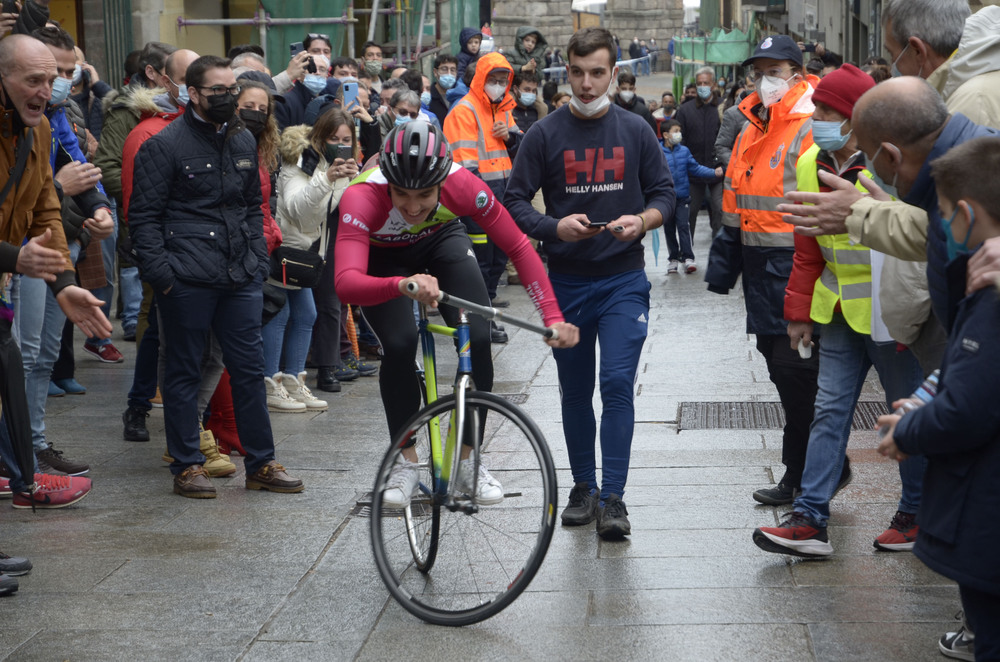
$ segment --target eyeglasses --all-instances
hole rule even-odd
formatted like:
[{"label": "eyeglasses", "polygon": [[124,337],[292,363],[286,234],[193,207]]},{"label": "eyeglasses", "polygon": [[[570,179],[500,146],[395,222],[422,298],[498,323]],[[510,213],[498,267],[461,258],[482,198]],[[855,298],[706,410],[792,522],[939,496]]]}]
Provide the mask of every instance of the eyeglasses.
[{"label": "eyeglasses", "polygon": [[760,82],[764,76],[786,79],[790,77],[792,72],[788,69],[781,67],[774,67],[764,71],[755,70],[750,77],[755,84]]},{"label": "eyeglasses", "polygon": [[398,116],[408,116],[412,119],[417,119],[419,116],[419,111],[406,111],[405,109],[397,108],[393,108],[393,112]]},{"label": "eyeglasses", "polygon": [[210,91],[212,96],[227,94],[235,96],[239,94],[241,90],[241,86],[239,85],[229,86],[217,85],[209,87],[203,86],[198,86],[198,89]]},{"label": "eyeglasses", "polygon": [[329,43],[330,39],[329,35],[321,33],[307,33],[307,40],[321,39]]}]

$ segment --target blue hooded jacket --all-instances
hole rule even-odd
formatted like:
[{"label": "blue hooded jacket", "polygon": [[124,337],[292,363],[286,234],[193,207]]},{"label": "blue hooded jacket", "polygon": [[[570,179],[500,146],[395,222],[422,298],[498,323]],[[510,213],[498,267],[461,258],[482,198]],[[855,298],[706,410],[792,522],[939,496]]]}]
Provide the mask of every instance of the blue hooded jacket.
[{"label": "blue hooded jacket", "polygon": [[468,65],[478,59],[480,53],[474,54],[468,51],[467,46],[469,40],[476,35],[482,38],[482,32],[476,29],[467,27],[462,29],[459,37],[460,51],[457,57],[458,61],[457,79],[460,84],[465,71]]}]

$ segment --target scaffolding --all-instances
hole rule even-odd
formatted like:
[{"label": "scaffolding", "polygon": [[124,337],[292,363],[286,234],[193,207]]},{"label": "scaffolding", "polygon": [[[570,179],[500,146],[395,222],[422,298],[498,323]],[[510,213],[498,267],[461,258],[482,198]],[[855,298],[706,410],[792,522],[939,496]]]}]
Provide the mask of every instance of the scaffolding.
[{"label": "scaffolding", "polygon": [[[212,26],[249,27],[255,30],[269,66],[274,70],[284,69],[287,64],[290,44],[301,40],[303,27],[320,26],[327,27],[334,57],[342,54],[352,58],[358,54],[354,28],[367,17],[367,41],[379,41],[380,18],[386,18],[381,25],[387,38],[379,42],[392,57],[386,60],[387,64],[422,68],[423,59],[445,51],[458,52],[457,39],[451,40],[450,31],[444,32],[450,25],[464,25],[473,5],[478,19],[478,0],[369,0],[371,7],[362,7],[354,0],[301,0],[295,3],[260,0],[253,15],[243,18],[195,19],[182,16],[177,19],[178,31],[190,26]],[[442,8],[447,4],[452,20],[442,24]],[[427,34],[428,16],[433,11],[433,34]],[[290,15],[276,16],[273,8]],[[427,43],[425,36],[431,36],[433,43]]]}]

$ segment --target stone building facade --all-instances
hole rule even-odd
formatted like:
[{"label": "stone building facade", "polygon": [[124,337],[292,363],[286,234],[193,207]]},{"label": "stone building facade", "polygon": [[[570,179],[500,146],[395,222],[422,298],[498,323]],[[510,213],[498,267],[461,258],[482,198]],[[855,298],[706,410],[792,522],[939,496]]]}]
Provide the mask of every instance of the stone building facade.
[{"label": "stone building facade", "polygon": [[[493,0],[493,31],[497,47],[506,50],[513,48],[517,28],[524,25],[530,25],[538,29],[545,37],[551,47],[564,49],[574,30],[574,23],[570,0]],[[683,21],[683,0],[608,0],[602,15],[602,24],[620,39],[624,51],[634,37],[647,40],[654,38],[664,49],[670,38],[681,32]]]}]

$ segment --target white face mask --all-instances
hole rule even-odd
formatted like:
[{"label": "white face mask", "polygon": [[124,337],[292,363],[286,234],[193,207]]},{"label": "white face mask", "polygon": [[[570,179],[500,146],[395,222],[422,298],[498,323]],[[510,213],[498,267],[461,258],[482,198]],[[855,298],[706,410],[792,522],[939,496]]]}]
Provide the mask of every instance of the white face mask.
[{"label": "white face mask", "polygon": [[627,90],[623,90],[619,92],[619,96],[622,101],[626,103],[631,102],[635,95],[634,91]]},{"label": "white face mask", "polygon": [[682,141],[682,133],[679,132],[675,133],[669,133],[669,139],[670,143],[674,145],[679,145]]},{"label": "white face mask", "polygon": [[499,103],[502,99],[506,90],[506,84],[497,84],[487,84],[484,86],[484,90],[488,98],[495,103]]},{"label": "white face mask", "polygon": [[759,96],[764,106],[767,107],[780,101],[790,88],[789,81],[793,78],[785,79],[769,76],[764,76],[759,84]]},{"label": "white face mask", "polygon": [[604,92],[597,95],[593,100],[588,103],[584,103],[581,99],[574,94],[572,94],[569,104],[573,110],[585,117],[593,117],[604,111],[610,105],[611,100],[608,94],[610,90],[611,82],[617,79],[618,71],[617,67],[615,67],[609,79],[608,87]]}]

